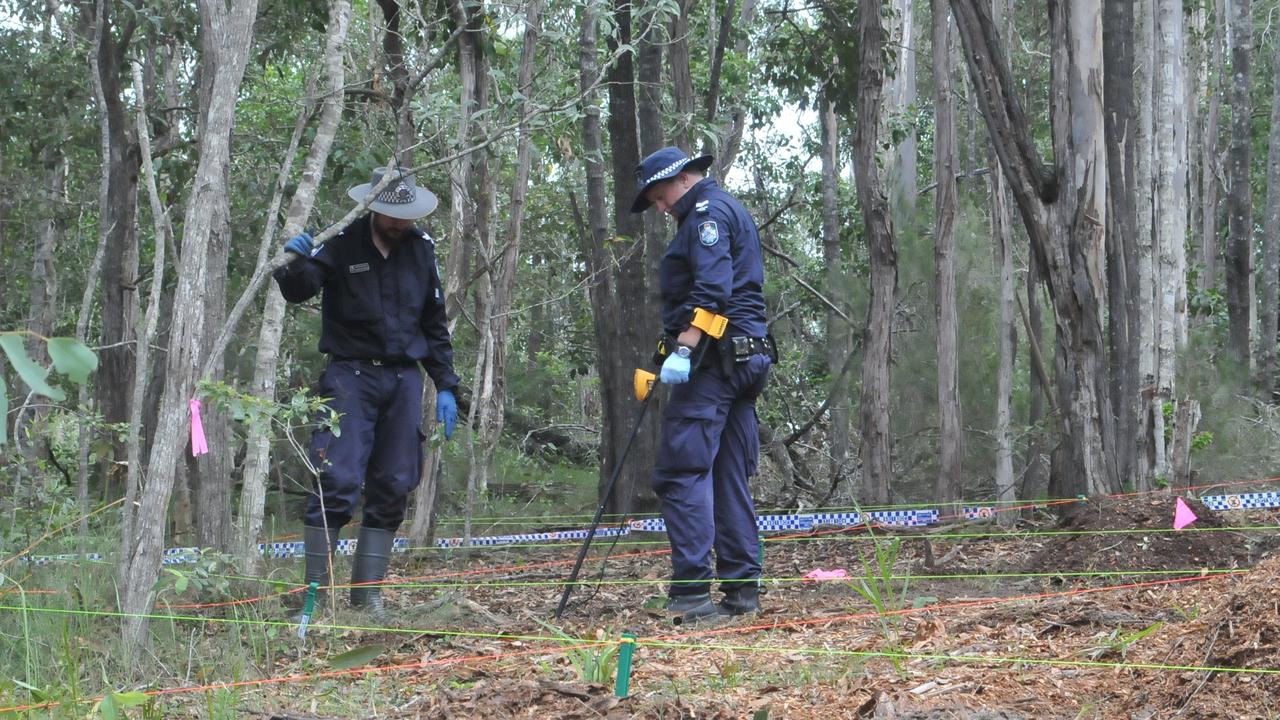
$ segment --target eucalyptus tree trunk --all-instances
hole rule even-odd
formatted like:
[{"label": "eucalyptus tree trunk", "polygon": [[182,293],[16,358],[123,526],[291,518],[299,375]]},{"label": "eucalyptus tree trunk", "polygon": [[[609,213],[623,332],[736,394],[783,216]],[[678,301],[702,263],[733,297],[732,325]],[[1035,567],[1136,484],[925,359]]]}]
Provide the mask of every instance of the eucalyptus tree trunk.
[{"label": "eucalyptus tree trunk", "polygon": [[[648,19],[649,24],[641,28],[636,43],[638,47],[637,90],[637,125],[640,143],[640,155],[644,156],[667,145],[662,123],[663,97],[662,68],[663,49],[669,43],[664,35],[665,27],[659,22],[663,15],[660,3],[653,3],[653,7],[641,14]],[[642,213],[646,278],[658,278],[660,262],[668,244],[665,216],[656,212]],[[646,298],[646,312],[658,313],[662,305],[658,282],[648,283]]]},{"label": "eucalyptus tree trunk", "polygon": [[[1266,221],[1264,225],[1263,248],[1263,277],[1262,320],[1260,331],[1260,365],[1259,372],[1264,402],[1274,402],[1276,387],[1276,348],[1278,328],[1277,311],[1280,304],[1280,288],[1277,283],[1280,272],[1280,80],[1275,80],[1273,87],[1267,170]],[[1280,79],[1280,43],[1274,43],[1273,78]]]},{"label": "eucalyptus tree trunk", "polygon": [[[323,80],[316,89],[316,96],[323,98],[314,137],[303,165],[301,176],[286,215],[283,234],[289,238],[303,229],[312,210],[342,114],[342,90],[345,84],[344,58],[352,11],[350,0],[333,0],[330,6],[320,76]],[[249,573],[262,560],[257,545],[264,521],[266,489],[270,465],[270,448],[274,430],[267,421],[250,424],[247,439],[237,525],[236,549]],[[269,402],[274,401],[281,339],[287,302],[275,288],[269,287],[265,294],[251,392]],[[263,266],[274,244],[281,195],[291,173],[292,163],[312,102],[301,112],[278,178],[258,256],[258,265]]]},{"label": "eucalyptus tree trunk", "polygon": [[[1012,221],[1006,180],[999,166],[999,158],[988,143],[988,163],[992,171],[988,176],[991,196],[992,235],[994,240],[994,257],[999,289],[999,319],[997,329],[997,349],[998,353],[996,415],[994,433],[996,444],[996,464],[994,476],[997,502],[1009,502],[1019,499],[1013,473],[1013,445],[1010,429],[1012,417],[1011,407],[1013,386],[1014,360],[1017,338],[1014,307],[1016,290],[1014,282]],[[992,6],[994,25],[1007,33],[1011,24],[1008,0],[993,0]],[[1001,526],[1010,527],[1016,523],[1018,515],[1011,512],[998,512],[995,519]]]},{"label": "eucalyptus tree trunk", "polygon": [[207,41],[211,59],[218,70],[212,86],[199,151],[199,159],[187,207],[167,359],[167,370],[155,437],[148,462],[148,482],[140,496],[136,522],[132,523],[133,536],[123,539],[129,552],[121,561],[120,607],[126,617],[122,622],[122,637],[127,647],[137,650],[146,643],[148,626],[145,614],[150,610],[161,565],[166,513],[173,490],[174,473],[190,427],[186,402],[193,397],[203,334],[202,290],[208,273],[206,249],[218,209],[225,201],[226,187],[222,183],[230,155],[229,141],[234,120],[235,105],[252,41],[252,25],[257,9],[256,0],[243,0],[229,8],[219,0],[200,0],[199,10],[211,35]]},{"label": "eucalyptus tree trunk", "polygon": [[1251,0],[1230,0],[1227,34],[1231,64],[1230,104],[1232,117],[1230,147],[1228,153],[1228,193],[1227,202],[1229,238],[1226,253],[1226,292],[1228,316],[1228,349],[1235,360],[1248,370],[1251,360],[1250,340],[1254,319],[1254,283],[1252,253],[1252,194],[1250,178],[1252,135],[1251,131],[1250,60],[1252,49],[1252,22],[1250,14]]},{"label": "eucalyptus tree trunk", "polygon": [[[232,437],[226,413],[219,408],[207,406],[203,409],[203,427],[210,451],[198,457],[186,455],[187,479],[193,491],[192,524],[195,530],[195,544],[222,552],[231,551],[231,493]],[[207,374],[197,375],[195,379],[218,383],[223,379],[225,350],[215,346],[218,332],[226,317],[226,273],[230,247],[230,199],[225,189],[230,185],[230,162],[222,165],[220,183],[224,191],[207,196],[213,207],[209,216],[209,230],[202,248],[206,265],[201,294],[204,315],[201,321],[202,338],[198,343],[196,367],[210,368]],[[214,36],[209,16],[201,15],[201,43],[198,104],[200,109],[196,135],[197,142],[204,144],[203,135],[209,132],[226,132],[228,136],[223,142],[229,147],[231,126],[213,128],[208,121],[217,75],[221,70],[220,60],[211,40]],[[184,236],[181,252],[186,253],[188,237]]]},{"label": "eucalyptus tree trunk", "polygon": [[[1135,89],[1150,87],[1150,42],[1135,41],[1134,1],[1104,3],[1103,51],[1108,71],[1103,80],[1110,219],[1106,228],[1106,263],[1108,294],[1108,360],[1112,370],[1109,387],[1111,403],[1116,413],[1117,440],[1116,465],[1119,478],[1130,478],[1136,460],[1139,405],[1137,360],[1142,336],[1139,323],[1150,313],[1141,311],[1143,305],[1150,308],[1151,284],[1140,282],[1141,270],[1152,268],[1149,237],[1137,231],[1139,214],[1150,220],[1149,195],[1135,191],[1146,176],[1135,175],[1135,155],[1150,156],[1141,149],[1135,150],[1139,137],[1149,140],[1150,131],[1138,118],[1150,122],[1149,94],[1139,96],[1138,102],[1146,105],[1140,114],[1135,107]],[[1144,6],[1149,0],[1137,0],[1136,5]],[[1139,248],[1146,248],[1139,262]]]},{"label": "eucalyptus tree trunk", "polygon": [[1063,451],[1054,470],[1066,492],[1100,494],[1119,489],[1112,460],[1114,429],[1106,383],[1105,340],[1102,322],[1105,293],[1103,278],[1103,231],[1106,221],[1106,170],[1102,102],[1102,37],[1100,0],[1075,0],[1071,3],[1049,2],[1053,48],[1053,134],[1056,169],[1045,168],[1036,150],[996,28],[986,5],[972,0],[952,0],[977,96],[993,142],[1026,226],[1033,250],[1046,269],[1051,298],[1055,306],[1057,403],[1062,412]]},{"label": "eucalyptus tree trunk", "polygon": [[[716,175],[723,178],[728,174],[739,153],[746,122],[747,112],[743,102],[734,102],[726,116],[721,119],[717,133],[719,141],[714,169]],[[757,0],[741,0],[741,9],[736,19],[737,31],[733,50],[739,58],[747,58],[750,50],[751,34],[750,29],[755,19],[757,8]]]},{"label": "eucalyptus tree trunk", "polygon": [[690,134],[695,122],[695,93],[690,68],[689,43],[690,24],[689,19],[691,9],[697,0],[680,0],[679,11],[672,20],[669,43],[666,54],[668,61],[675,127],[672,133],[673,143],[683,149],[690,150],[693,146]]},{"label": "eucalyptus tree trunk", "polygon": [[[846,264],[840,236],[839,189],[840,177],[839,122],[834,103],[828,93],[823,93],[820,106],[822,185],[822,228],[823,258],[826,268],[826,291],[831,298],[847,298],[848,280],[845,271]],[[826,318],[828,375],[832,378],[830,409],[829,443],[831,487],[837,487],[849,473],[851,441],[850,432],[850,383],[845,374],[838,371],[845,366],[852,349],[852,336],[848,322],[833,309],[827,309]]]},{"label": "eucalyptus tree trunk", "polygon": [[[478,319],[492,316],[494,299],[494,268],[497,252],[495,207],[497,196],[496,174],[487,152],[477,152],[468,157],[472,164],[467,201],[473,206],[473,234],[476,254],[483,264],[469,290],[473,293],[475,318],[478,326],[485,322]],[[488,132],[488,115],[491,105],[491,60],[481,33],[492,24],[484,4],[468,9],[477,44],[476,65],[475,114],[472,118],[473,143],[480,141]],[[466,515],[470,519],[476,496],[486,494],[492,478],[492,468],[475,434],[468,432],[466,436],[470,462],[468,471]],[[468,413],[468,428],[474,428],[480,411],[479,405],[473,401]],[[483,353],[478,353],[475,369],[478,382]]]},{"label": "eucalyptus tree trunk", "polygon": [[940,454],[933,499],[943,503],[956,501],[962,498],[963,432],[959,391],[958,362],[958,321],[956,303],[956,266],[957,162],[955,108],[952,86],[952,36],[948,0],[932,0],[932,55],[935,120],[934,145],[935,207],[935,306],[938,398],[940,426]]},{"label": "eucalyptus tree trunk", "polygon": [[854,160],[858,198],[864,217],[865,234],[870,260],[870,286],[860,406],[863,483],[860,494],[864,502],[883,504],[890,502],[893,474],[890,377],[892,354],[892,334],[897,282],[897,257],[888,202],[882,184],[877,155],[885,75],[883,54],[887,37],[876,3],[861,3],[859,11],[859,54],[857,120],[854,144]]},{"label": "eucalyptus tree trunk", "polygon": [[[60,208],[66,199],[67,159],[59,147],[51,144],[41,152],[41,164],[45,172],[43,205],[45,209],[36,225],[36,244],[33,254],[32,271],[29,290],[30,314],[27,327],[38,335],[48,337],[52,335],[57,313],[57,299],[58,279],[55,255],[58,242],[64,231]],[[32,342],[27,344],[30,356],[44,365],[49,361],[45,342]]]},{"label": "eucalyptus tree trunk", "polygon": [[[637,422],[641,406],[634,401],[631,374],[633,367],[648,362],[659,328],[657,310],[650,307],[646,269],[643,218],[629,211],[637,190],[634,170],[640,159],[636,90],[637,77],[631,53],[621,53],[605,72],[610,88],[608,95],[608,131],[609,157],[612,165],[614,226],[619,242],[613,243],[615,268],[614,287],[619,308],[642,309],[637,321],[623,322],[617,317],[602,318],[618,336],[615,356],[597,358],[600,364],[613,363],[612,383],[601,388],[604,403],[605,425],[602,441],[604,452],[600,488],[602,492],[609,476],[622,459],[620,455],[632,426]],[[652,465],[644,460],[653,457],[657,447],[659,413],[648,413],[632,444],[628,462],[622,469],[607,509],[610,514],[631,511],[631,498],[640,499],[646,508],[657,507],[652,493],[647,492]],[[626,0],[615,0],[613,7],[615,34],[607,38],[607,46],[614,52],[633,43],[631,3]],[[609,377],[601,370],[602,382]],[[592,307],[597,314],[604,308]]]},{"label": "eucalyptus tree trunk", "polygon": [[107,172],[107,188],[104,202],[99,209],[99,221],[108,243],[102,271],[102,294],[99,308],[101,317],[99,367],[94,380],[98,406],[106,422],[123,422],[127,420],[134,361],[134,331],[137,308],[137,294],[133,287],[138,273],[138,254],[136,225],[137,183],[140,162],[137,142],[127,112],[127,102],[123,95],[124,63],[137,26],[136,14],[132,13],[122,27],[117,27],[113,16],[114,0],[99,0],[95,5],[100,32],[93,50],[101,93],[99,98],[107,139],[102,160]]},{"label": "eucalyptus tree trunk", "polygon": [[[1178,356],[1185,349],[1187,336],[1186,303],[1186,239],[1188,192],[1188,166],[1186,100],[1186,51],[1182,2],[1178,0],[1154,0],[1153,111],[1152,177],[1154,272],[1154,313],[1148,317],[1156,324],[1154,402],[1151,413],[1163,416],[1164,402],[1173,402],[1177,391],[1176,373]],[[1156,475],[1169,480],[1173,475],[1168,454],[1164,449],[1163,423],[1158,441],[1164,463],[1154,467]],[[1135,488],[1149,488],[1150,477],[1138,477]]]},{"label": "eucalyptus tree trunk", "polygon": [[619,299],[615,291],[609,240],[600,93],[597,87],[600,71],[597,47],[600,21],[600,2],[589,0],[582,8],[579,41],[579,90],[581,97],[583,132],[582,162],[586,178],[586,212],[584,217],[574,194],[569,195],[579,224],[581,250],[589,271],[588,293],[590,297],[605,430],[602,434],[602,480],[606,478],[619,449],[612,445],[612,437],[625,431],[612,429],[617,423],[625,423],[623,400],[616,389],[629,381],[621,363],[615,361],[621,352],[621,338],[617,332]]},{"label": "eucalyptus tree trunk", "polygon": [[531,158],[531,131],[527,120],[532,111],[533,77],[536,44],[539,36],[541,0],[529,0],[525,8],[525,29],[518,70],[517,89],[523,99],[520,106],[521,122],[518,131],[515,179],[511,189],[505,247],[495,264],[496,272],[492,276],[492,300],[485,315],[477,317],[479,344],[472,405],[476,418],[475,444],[477,451],[472,471],[479,477],[492,479],[494,456],[503,428],[506,387],[505,379],[510,315],[522,233],[524,208],[528,192]]},{"label": "eucalyptus tree trunk", "polygon": [[917,100],[916,59],[919,48],[913,0],[893,0],[888,30],[888,47],[896,59],[891,76],[887,77],[884,103],[885,129],[895,124],[902,129],[902,140],[895,144],[886,162],[885,175],[890,188],[889,194],[895,207],[908,208],[914,206],[917,194],[917,134],[913,119],[908,114]]},{"label": "eucalyptus tree trunk", "polygon": [[396,124],[396,162],[403,167],[413,167],[413,147],[417,142],[416,132],[410,100],[409,74],[404,55],[404,31],[402,27],[403,12],[399,0],[377,0],[385,22],[385,27],[382,33],[382,52],[384,65],[392,82],[392,96],[390,105],[395,114]]},{"label": "eucalyptus tree trunk", "polygon": [[1214,27],[1207,40],[1211,47],[1207,54],[1211,57],[1206,74],[1205,87],[1207,106],[1201,144],[1200,176],[1201,236],[1201,259],[1204,269],[1199,278],[1199,289],[1208,290],[1218,287],[1218,210],[1220,187],[1219,148],[1222,98],[1224,94],[1226,10],[1220,6],[1213,9]]},{"label": "eucalyptus tree trunk", "polygon": [[[148,301],[140,319],[138,331],[139,340],[132,388],[127,449],[127,465],[125,495],[125,507],[132,507],[137,497],[142,468],[143,422],[142,417],[151,364],[151,344],[155,337],[162,305],[162,289],[164,284],[166,248],[170,245],[173,232],[167,209],[162,204],[157,186],[148,126],[147,103],[141,68],[135,62],[133,71],[136,112],[136,130],[139,143],[141,162],[154,228],[154,245]],[[124,513],[127,523],[123,529],[123,537],[132,537],[132,513]],[[126,554],[132,549],[127,545],[121,549]]]}]

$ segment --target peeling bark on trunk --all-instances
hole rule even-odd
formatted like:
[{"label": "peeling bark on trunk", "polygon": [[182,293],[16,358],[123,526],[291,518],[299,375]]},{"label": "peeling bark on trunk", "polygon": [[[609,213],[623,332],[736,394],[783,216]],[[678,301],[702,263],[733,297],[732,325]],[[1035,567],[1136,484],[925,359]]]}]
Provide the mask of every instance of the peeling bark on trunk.
[{"label": "peeling bark on trunk", "polygon": [[942,503],[958,501],[962,496],[963,432],[959,391],[958,320],[956,302],[956,240],[955,227],[958,201],[956,175],[957,164],[955,106],[952,91],[952,36],[948,0],[932,0],[932,26],[935,123],[934,144],[935,209],[935,305],[937,368],[937,384],[940,425],[940,455],[933,499]]},{"label": "peeling bark on trunk", "polygon": [[1105,290],[1102,274],[1103,229],[1106,221],[1106,158],[1103,146],[1101,9],[1099,0],[1077,0],[1071,3],[1050,2],[1053,76],[1052,126],[1057,167],[1051,171],[1043,165],[1030,135],[996,29],[986,6],[971,0],[952,0],[972,79],[987,126],[1027,228],[1033,250],[1046,269],[1051,298],[1054,304],[1057,350],[1055,357],[1058,405],[1062,410],[1064,453],[1055,473],[1065,481],[1065,490],[1094,495],[1119,489],[1112,460],[1114,430],[1109,399],[1106,390],[1105,335],[1102,324]]},{"label": "peeling bark on trunk", "polygon": [[[886,160],[885,176],[890,188],[889,194],[895,208],[913,208],[918,194],[917,140],[914,119],[906,116],[917,101],[916,59],[919,49],[913,0],[893,0],[892,18],[888,30],[888,43],[896,58],[894,73],[886,81],[884,105],[885,127],[898,122],[904,131],[903,139],[896,144]],[[952,122],[954,135],[954,110]]]},{"label": "peeling bark on trunk", "polygon": [[858,93],[854,157],[858,198],[864,216],[865,232],[870,258],[870,295],[864,351],[860,408],[863,479],[860,495],[864,502],[886,504],[890,502],[893,473],[890,383],[890,365],[892,357],[892,334],[897,282],[897,258],[887,198],[882,186],[877,157],[884,77],[883,54],[886,37],[878,5],[864,2],[859,11],[860,35]]},{"label": "peeling bark on trunk", "polygon": [[[1131,311],[1135,296],[1146,297],[1136,283],[1139,277],[1137,247],[1143,242],[1137,228],[1140,203],[1146,203],[1149,215],[1149,195],[1135,192],[1137,183],[1146,181],[1135,175],[1135,147],[1138,138],[1149,133],[1136,130],[1139,123],[1134,97],[1135,87],[1144,87],[1134,76],[1150,75],[1149,53],[1135,59],[1135,47],[1150,47],[1134,40],[1134,10],[1131,2],[1105,2],[1103,49],[1107,72],[1104,79],[1104,100],[1110,220],[1107,225],[1106,248],[1108,296],[1108,358],[1112,372],[1109,386],[1110,398],[1116,413],[1117,440],[1116,467],[1120,478],[1130,478],[1134,471],[1139,408],[1137,358],[1141,332],[1137,324],[1149,313]],[[1144,267],[1151,266],[1148,252]],[[1144,67],[1135,73],[1135,62]]]},{"label": "peeling bark on trunk", "polygon": [[[1013,228],[1006,181],[993,148],[988,143],[988,164],[992,171],[989,176],[995,268],[999,279],[999,323],[997,329],[998,360],[995,437],[996,449],[995,481],[997,502],[1011,502],[1019,499],[1013,472],[1013,445],[1010,429],[1014,364],[1017,336],[1014,305],[1016,292],[1013,267]],[[993,18],[996,26],[1008,31],[1010,12],[1006,0],[993,0]],[[997,522],[1003,527],[1012,527],[1019,517],[1010,511],[996,514]]]}]

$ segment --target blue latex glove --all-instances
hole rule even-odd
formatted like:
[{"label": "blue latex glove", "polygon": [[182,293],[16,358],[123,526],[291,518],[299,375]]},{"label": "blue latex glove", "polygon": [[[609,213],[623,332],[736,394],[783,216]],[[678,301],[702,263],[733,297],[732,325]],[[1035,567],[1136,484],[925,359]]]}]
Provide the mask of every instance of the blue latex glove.
[{"label": "blue latex glove", "polygon": [[446,439],[451,438],[456,426],[458,414],[456,398],[453,391],[445,389],[438,392],[436,401],[437,405],[436,420],[443,424],[444,435]]},{"label": "blue latex glove", "polygon": [[689,358],[683,358],[675,353],[671,353],[667,357],[661,368],[659,376],[661,382],[667,384],[680,384],[688,382],[691,369],[691,362]]},{"label": "blue latex glove", "polygon": [[310,257],[314,248],[313,239],[311,235],[305,231],[288,240],[283,248],[287,251],[292,252],[302,257]]}]

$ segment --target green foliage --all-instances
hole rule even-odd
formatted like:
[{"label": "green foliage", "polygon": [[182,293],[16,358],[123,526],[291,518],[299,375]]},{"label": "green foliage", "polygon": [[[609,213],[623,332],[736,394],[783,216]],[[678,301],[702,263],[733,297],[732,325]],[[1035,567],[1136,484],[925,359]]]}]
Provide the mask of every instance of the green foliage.
[{"label": "green foliage", "polygon": [[[26,338],[31,337],[44,342],[52,361],[52,368],[79,384],[85,383],[97,365],[97,356],[73,338],[47,338],[25,331],[0,332],[0,346],[10,365],[33,392],[57,402],[65,401],[66,396],[63,390],[49,383],[48,378],[51,368],[40,367],[27,353]],[[0,376],[0,418],[6,418],[6,422],[0,423],[0,444],[7,442],[7,425],[8,405],[7,388]]]},{"label": "green foliage", "polygon": [[886,539],[873,537],[873,552],[870,558],[864,553],[859,552],[864,574],[852,584],[853,589],[872,605],[877,614],[882,636],[885,640],[891,661],[900,675],[904,675],[905,671],[899,653],[902,648],[900,629],[910,579],[909,575],[899,580],[895,575],[901,543],[901,538]]},{"label": "green foliage", "polygon": [[594,640],[574,637],[563,632],[560,628],[535,618],[538,623],[558,637],[565,645],[574,646],[589,644],[585,647],[570,647],[565,653],[579,681],[585,683],[608,684],[614,680],[616,674],[619,648],[618,633],[601,628],[596,630]]},{"label": "green foliage", "polygon": [[1135,644],[1158,630],[1163,626],[1163,622],[1157,622],[1140,630],[1126,634],[1119,628],[1114,629],[1100,642],[1077,652],[1079,654],[1093,660],[1098,660],[1107,657],[1117,657],[1124,659],[1127,655],[1127,651]]}]

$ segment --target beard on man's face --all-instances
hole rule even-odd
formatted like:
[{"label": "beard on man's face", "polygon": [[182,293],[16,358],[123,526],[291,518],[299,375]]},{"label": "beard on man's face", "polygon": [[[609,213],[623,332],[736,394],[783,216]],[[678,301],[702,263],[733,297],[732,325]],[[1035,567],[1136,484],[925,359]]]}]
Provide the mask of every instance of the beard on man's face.
[{"label": "beard on man's face", "polygon": [[403,239],[411,225],[410,223],[385,216],[374,214],[374,227],[380,237],[386,240],[393,241],[399,241]]}]

